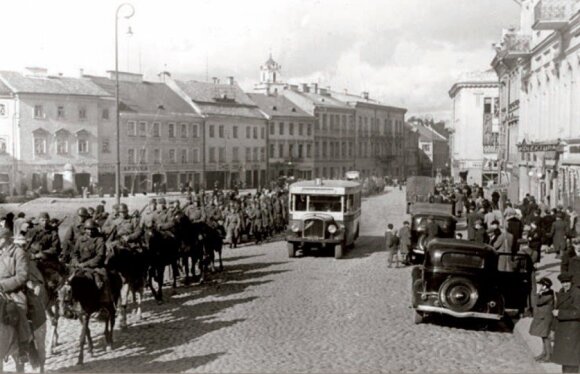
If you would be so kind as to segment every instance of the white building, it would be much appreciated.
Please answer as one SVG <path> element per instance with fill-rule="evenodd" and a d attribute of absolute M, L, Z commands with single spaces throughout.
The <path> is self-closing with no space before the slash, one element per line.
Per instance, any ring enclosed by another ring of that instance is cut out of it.
<path fill-rule="evenodd" d="M 465 73 L 451 88 L 449 94 L 453 101 L 452 111 L 450 145 L 452 177 L 456 180 L 465 180 L 468 184 L 476 183 L 480 185 L 498 181 L 497 165 L 497 155 L 499 148 L 499 114 L 498 91 L 499 83 L 495 72 L 489 70 L 484 72 Z"/>

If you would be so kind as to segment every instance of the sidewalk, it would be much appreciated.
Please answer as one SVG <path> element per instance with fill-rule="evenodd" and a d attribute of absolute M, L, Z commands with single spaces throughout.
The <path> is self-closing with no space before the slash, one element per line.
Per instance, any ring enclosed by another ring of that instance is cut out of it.
<path fill-rule="evenodd" d="M 553 283 L 553 288 L 556 293 L 561 287 L 557 277 L 560 272 L 560 260 L 555 258 L 555 253 L 551 254 L 543 254 L 536 275 L 537 280 L 543 277 L 547 277 L 551 279 Z M 529 335 L 528 331 L 532 320 L 532 317 L 526 317 L 517 322 L 514 328 L 514 333 L 523 343 L 527 345 L 535 357 L 540 354 L 542 350 L 541 338 Z M 553 363 L 543 363 L 539 365 L 548 373 L 561 373 L 561 366 Z"/>

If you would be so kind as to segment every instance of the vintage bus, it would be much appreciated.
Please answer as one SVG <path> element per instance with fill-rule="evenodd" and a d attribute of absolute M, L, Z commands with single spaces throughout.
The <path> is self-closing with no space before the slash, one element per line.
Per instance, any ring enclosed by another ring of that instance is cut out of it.
<path fill-rule="evenodd" d="M 335 258 L 341 258 L 346 248 L 353 245 L 359 235 L 361 211 L 361 184 L 354 181 L 332 180 L 325 180 L 317 179 L 313 181 L 303 181 L 292 184 L 289 190 L 289 228 L 287 236 L 287 244 L 289 257 L 295 257 L 297 249 L 301 249 L 303 253 L 311 248 L 333 248 Z"/>

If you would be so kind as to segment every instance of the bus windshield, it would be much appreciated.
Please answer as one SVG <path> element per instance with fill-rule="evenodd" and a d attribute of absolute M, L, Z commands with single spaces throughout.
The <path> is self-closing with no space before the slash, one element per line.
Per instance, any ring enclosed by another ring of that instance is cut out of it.
<path fill-rule="evenodd" d="M 341 201 L 341 196 L 324 196 L 310 195 L 309 211 L 318 212 L 342 212 Z"/>

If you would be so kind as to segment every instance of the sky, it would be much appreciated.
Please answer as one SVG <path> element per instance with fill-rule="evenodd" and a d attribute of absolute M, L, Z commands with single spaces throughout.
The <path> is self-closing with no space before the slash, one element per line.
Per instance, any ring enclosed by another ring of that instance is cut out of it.
<path fill-rule="evenodd" d="M 408 108 L 410 114 L 430 114 L 439 119 L 448 119 L 451 107 L 448 90 L 461 72 L 489 69 L 494 53 L 491 44 L 500 40 L 502 28 L 519 23 L 519 7 L 514 0 L 191 0 L 134 0 L 135 15 L 129 19 L 123 18 L 131 12 L 127 6 L 120 10 L 119 31 L 119 70 L 144 73 L 146 80 L 157 80 L 157 73 L 167 69 L 175 79 L 198 79 L 233 76 L 245 90 L 250 90 L 259 79 L 259 66 L 266 61 L 270 52 L 282 68 L 282 78 L 290 83 L 317 82 L 334 90 L 356 93 L 368 91 L 371 97 L 392 105 Z M 114 69 L 115 12 L 121 1 L 103 0 L 20 0 L 4 2 L 0 33 L 3 37 L 0 70 L 22 70 L 28 66 L 46 67 L 51 74 L 63 73 L 68 76 L 78 76 L 80 69 L 86 74 L 104 75 L 106 71 Z M 126 33 L 130 26 L 132 35 Z"/>

